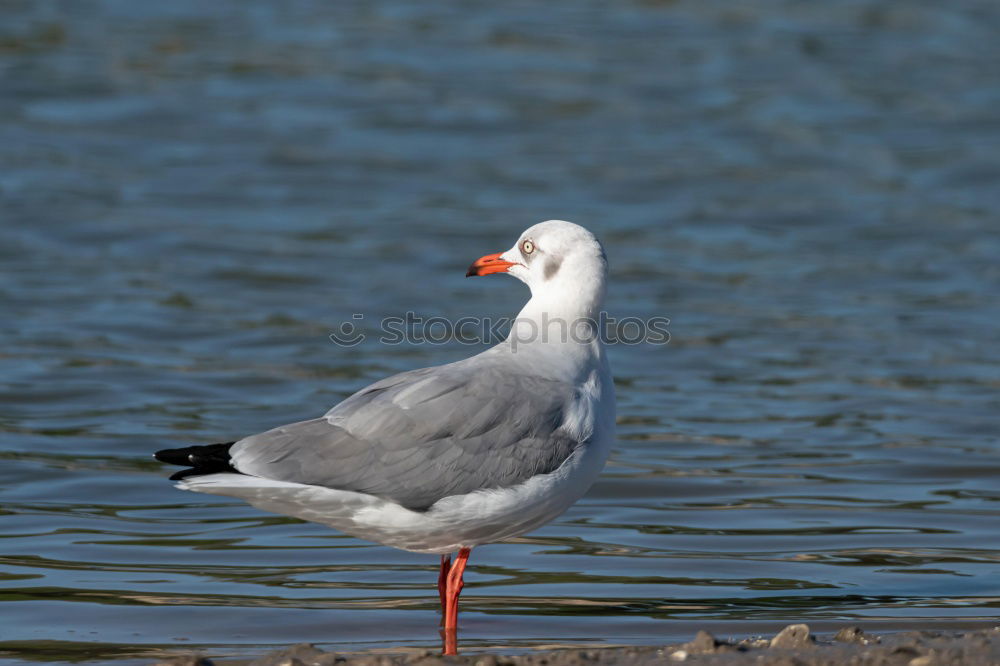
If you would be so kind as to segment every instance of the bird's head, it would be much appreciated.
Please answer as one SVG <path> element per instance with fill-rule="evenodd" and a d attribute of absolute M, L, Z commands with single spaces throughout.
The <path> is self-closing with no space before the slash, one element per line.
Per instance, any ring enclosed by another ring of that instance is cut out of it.
<path fill-rule="evenodd" d="M 533 294 L 566 292 L 565 295 L 598 289 L 602 296 L 607 270 L 607 260 L 602 246 L 593 234 L 577 224 L 560 220 L 550 220 L 532 226 L 523 232 L 513 247 L 503 252 L 484 256 L 472 263 L 466 276 L 478 276 L 499 273 L 507 273 L 526 283 L 531 289 Z"/>

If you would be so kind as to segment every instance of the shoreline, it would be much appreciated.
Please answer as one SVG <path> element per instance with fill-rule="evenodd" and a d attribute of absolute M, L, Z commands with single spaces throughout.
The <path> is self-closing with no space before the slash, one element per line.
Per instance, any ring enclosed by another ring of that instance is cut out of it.
<path fill-rule="evenodd" d="M 306 642 L 251 659 L 227 658 L 211 659 L 194 654 L 182 655 L 158 662 L 158 666 L 408 666 L 442 666 L 446 664 L 468 664 L 472 666 L 556 666 L 618 664 L 626 666 L 643 666 L 655 664 L 704 664 L 710 666 L 737 666 L 753 664 L 757 666 L 833 666 L 844 664 L 859 666 L 987 666 L 1000 664 L 1000 626 L 969 631 L 939 630 L 932 629 L 869 633 L 854 625 L 845 626 L 833 633 L 814 634 L 807 624 L 791 624 L 770 637 L 751 637 L 734 640 L 721 640 L 702 629 L 690 641 L 656 646 L 551 649 L 508 655 L 470 651 L 457 656 L 445 657 L 434 651 L 371 653 L 342 653 L 322 650 Z"/>

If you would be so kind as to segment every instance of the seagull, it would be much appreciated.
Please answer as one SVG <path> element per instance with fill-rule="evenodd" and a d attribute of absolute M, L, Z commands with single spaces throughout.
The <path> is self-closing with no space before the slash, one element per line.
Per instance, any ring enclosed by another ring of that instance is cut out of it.
<path fill-rule="evenodd" d="M 471 548 L 519 536 L 556 518 L 583 496 L 602 470 L 615 436 L 615 399 L 613 381 L 598 325 L 607 279 L 607 259 L 601 244 L 589 230 L 570 222 L 552 219 L 526 229 L 511 249 L 476 259 L 466 277 L 504 273 L 525 282 L 532 293 L 504 341 L 475 356 L 444 365 L 407 371 L 385 378 L 359 390 L 318 418 L 290 424 L 232 442 L 162 450 L 153 455 L 158 461 L 188 467 L 172 476 L 180 489 L 241 498 L 259 509 L 327 525 L 347 534 L 400 549 L 441 555 L 438 585 L 445 635 L 444 654 L 457 654 L 458 601 Z"/>

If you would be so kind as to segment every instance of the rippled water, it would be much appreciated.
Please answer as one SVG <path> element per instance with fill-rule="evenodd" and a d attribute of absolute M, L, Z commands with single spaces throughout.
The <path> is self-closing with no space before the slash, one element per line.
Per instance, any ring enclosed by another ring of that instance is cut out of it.
<path fill-rule="evenodd" d="M 651 643 L 689 637 L 696 626 L 741 635 L 804 619 L 820 629 L 858 620 L 867 627 L 993 624 L 1000 601 L 1000 393 L 1000 229 L 999 13 L 994 2 L 776 2 L 468 3 L 61 2 L 20 0 L 0 8 L 0 304 L 1 587 L 3 661 L 134 660 L 189 647 L 217 656 L 246 655 L 304 640 L 343 650 L 437 646 L 436 558 L 397 552 L 228 500 L 175 491 L 149 453 L 161 447 L 228 439 L 317 414 L 362 385 L 392 372 L 462 358 L 478 349 L 463 344 L 337 347 L 326 336 L 358 312 L 365 328 L 408 309 L 425 316 L 510 315 L 527 298 L 523 286 L 505 279 L 463 280 L 470 259 L 507 247 L 525 226 L 553 216 L 581 222 L 603 237 L 612 263 L 611 315 L 670 316 L 670 345 L 615 346 L 610 352 L 618 383 L 620 438 L 602 481 L 562 519 L 514 542 L 477 548 L 467 576 L 460 641 L 466 650 L 573 644 Z"/>

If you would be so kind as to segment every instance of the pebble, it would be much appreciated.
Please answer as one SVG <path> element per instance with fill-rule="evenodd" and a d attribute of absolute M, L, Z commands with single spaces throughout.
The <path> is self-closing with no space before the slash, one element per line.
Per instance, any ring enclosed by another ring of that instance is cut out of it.
<path fill-rule="evenodd" d="M 783 629 L 770 641 L 770 648 L 793 649 L 807 649 L 814 646 L 814 640 L 811 635 L 810 628 L 805 624 L 795 624 L 787 626 Z"/>
<path fill-rule="evenodd" d="M 834 637 L 834 640 L 838 642 L 868 644 L 868 639 L 861 628 L 854 626 L 840 629 Z"/>
<path fill-rule="evenodd" d="M 300 643 L 286 649 L 269 654 L 250 662 L 249 666 L 331 666 L 340 660 L 336 654 L 325 652 L 308 643 Z"/>
<path fill-rule="evenodd" d="M 716 652 L 719 643 L 712 634 L 704 630 L 699 630 L 693 640 L 681 646 L 687 653 L 694 654 L 706 654 Z"/>
<path fill-rule="evenodd" d="M 933 666 L 934 660 L 931 656 L 927 655 L 922 656 L 911 659 L 908 663 L 908 666 Z"/>

